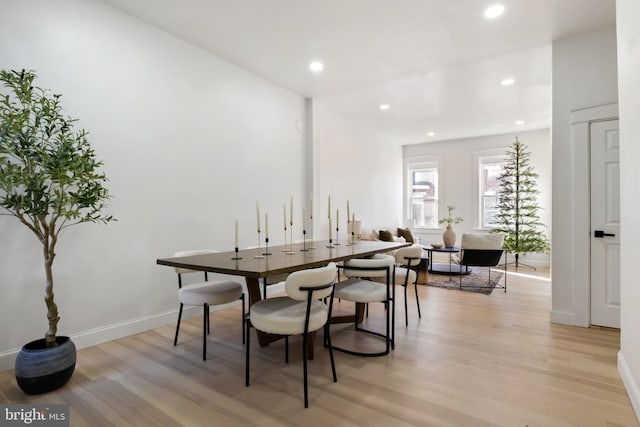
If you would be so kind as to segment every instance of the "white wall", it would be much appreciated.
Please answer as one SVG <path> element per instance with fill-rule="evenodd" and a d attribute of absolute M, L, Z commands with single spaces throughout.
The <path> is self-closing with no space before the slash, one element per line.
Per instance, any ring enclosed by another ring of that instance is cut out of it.
<path fill-rule="evenodd" d="M 363 230 L 382 225 L 402 225 L 402 147 L 383 135 L 374 132 L 324 107 L 319 101 L 314 106 L 314 130 L 315 188 L 320 200 L 320 212 L 316 211 L 322 219 L 317 230 L 321 238 L 328 238 L 327 215 L 327 196 L 331 195 L 332 216 L 335 220 L 335 209 L 340 208 L 341 221 L 340 228 L 346 228 L 346 201 L 349 200 L 352 213 L 361 221 Z"/>
<path fill-rule="evenodd" d="M 107 226 L 84 224 L 62 233 L 54 269 L 57 301 L 61 315 L 59 333 L 76 337 L 79 347 L 176 320 L 176 277 L 171 269 L 155 265 L 156 258 L 171 255 L 175 250 L 205 248 L 232 250 L 234 219 L 240 221 L 240 246 L 256 245 L 255 204 L 259 199 L 263 211 L 280 220 L 283 203 L 304 198 L 304 99 L 97 1 L 80 0 L 3 2 L 0 18 L 0 68 L 34 68 L 39 75 L 38 84 L 64 94 L 62 101 L 70 116 L 80 118 L 79 125 L 87 129 L 99 159 L 103 160 L 113 198 L 109 209 L 119 220 Z M 43 337 L 46 327 L 42 257 L 38 240 L 13 218 L 1 216 L 0 227 L 0 370 L 11 367 L 14 353 L 24 342 Z M 330 181 L 326 188 L 339 194 L 339 186 Z M 275 234 L 274 243 L 281 243 L 282 238 Z"/>
<path fill-rule="evenodd" d="M 640 208 L 640 146 L 638 142 L 640 135 L 640 66 L 640 29 L 637 24 L 640 20 L 640 4 L 635 0 L 618 0 L 616 4 L 618 39 L 618 68 L 621 162 L 621 210 L 622 214 L 621 243 L 621 348 L 618 358 L 619 369 L 637 416 L 640 420 L 640 341 L 637 334 L 640 327 L 640 288 L 637 282 L 637 252 L 640 245 L 640 224 L 637 218 L 637 213 Z"/>
<path fill-rule="evenodd" d="M 439 156 L 439 200 L 440 217 L 446 214 L 446 205 L 456 206 L 455 214 L 464 218 L 463 222 L 454 226 L 458 241 L 463 232 L 477 232 L 479 225 L 477 207 L 477 194 L 478 172 L 477 157 L 483 155 L 504 154 L 515 141 L 514 133 L 436 142 L 405 146 L 403 156 L 406 162 L 426 156 Z M 523 132 L 517 134 L 522 143 L 526 144 L 531 155 L 531 164 L 538 175 L 537 184 L 540 193 L 538 197 L 540 221 L 547 227 L 543 230 L 549 238 L 551 234 L 551 153 L 550 134 L 548 129 Z M 414 232 L 421 237 L 422 243 L 441 242 L 443 229 L 418 229 Z M 524 263 L 537 266 L 549 266 L 549 254 L 527 254 L 520 259 Z"/>
<path fill-rule="evenodd" d="M 574 287 L 581 286 L 588 274 L 589 260 L 584 244 L 580 243 L 590 231 L 587 224 L 584 230 L 574 231 L 574 224 L 588 222 L 588 199 L 584 197 L 588 189 L 588 166 L 585 158 L 576 158 L 576 151 L 585 147 L 573 147 L 569 112 L 579 109 L 617 102 L 616 29 L 602 31 L 560 40 L 553 43 L 553 107 L 552 142 L 553 171 L 552 256 L 552 308 L 551 319 L 555 322 L 585 326 L 586 313 L 590 310 L 585 301 L 574 299 Z M 580 171 L 585 171 L 583 178 L 574 178 Z"/>

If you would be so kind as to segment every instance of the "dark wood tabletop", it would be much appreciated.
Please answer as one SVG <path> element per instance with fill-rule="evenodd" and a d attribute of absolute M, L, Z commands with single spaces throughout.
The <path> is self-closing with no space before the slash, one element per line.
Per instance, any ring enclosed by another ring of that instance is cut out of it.
<path fill-rule="evenodd" d="M 311 268 L 324 266 L 333 261 L 337 262 L 360 257 L 364 257 L 379 253 L 394 250 L 411 244 L 403 242 L 359 241 L 349 246 L 343 243 L 332 248 L 328 248 L 329 241 L 306 242 L 306 247 L 316 247 L 303 252 L 304 243 L 293 243 L 293 255 L 283 252 L 284 245 L 269 247 L 270 255 L 259 258 L 254 257 L 265 252 L 265 247 L 240 250 L 237 255 L 243 259 L 233 260 L 235 253 L 231 251 L 182 257 L 166 258 L 157 259 L 157 264 L 173 267 L 242 276 L 249 278 L 260 278 Z"/>

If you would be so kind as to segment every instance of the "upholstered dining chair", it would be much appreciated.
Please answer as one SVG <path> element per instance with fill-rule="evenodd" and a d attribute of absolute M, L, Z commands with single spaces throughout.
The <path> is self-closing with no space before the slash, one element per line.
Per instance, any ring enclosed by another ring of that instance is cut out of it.
<path fill-rule="evenodd" d="M 421 259 L 423 248 L 419 245 L 414 245 L 412 246 L 398 249 L 395 254 L 396 266 L 394 276 L 394 285 L 400 284 L 404 289 L 405 326 L 408 326 L 408 313 L 407 290 L 410 284 L 414 284 L 416 303 L 417 305 L 418 317 L 421 318 L 421 314 L 419 301 L 417 279 L 417 269 Z"/>
<path fill-rule="evenodd" d="M 246 386 L 250 386 L 250 326 L 264 332 L 285 336 L 286 362 L 288 364 L 288 336 L 302 334 L 304 406 L 308 408 L 307 349 L 308 333 L 324 328 L 324 337 L 329 343 L 329 352 L 334 383 L 337 379 L 329 328 L 333 303 L 334 288 L 337 271 L 336 264 L 332 262 L 324 267 L 293 272 L 286 278 L 285 289 L 287 295 L 260 300 L 252 305 L 246 320 Z M 329 298 L 328 306 L 322 299 Z"/>
<path fill-rule="evenodd" d="M 219 305 L 233 302 L 239 299 L 242 301 L 242 335 L 243 345 L 245 340 L 244 328 L 245 306 L 245 297 L 241 283 L 230 280 L 209 280 L 207 272 L 204 272 L 205 281 L 188 284 L 183 284 L 183 275 L 197 273 L 196 271 L 183 268 L 175 268 L 178 278 L 178 297 L 180 305 L 174 340 L 174 346 L 177 346 L 180 324 L 184 306 L 203 306 L 203 360 L 206 360 L 207 342 L 207 336 L 210 332 L 210 314 L 209 307 L 215 305 Z M 174 253 L 174 257 L 183 257 L 215 253 L 218 251 L 212 250 L 196 250 L 192 251 L 182 251 Z"/>
<path fill-rule="evenodd" d="M 385 254 L 376 254 L 369 258 L 354 259 L 348 260 L 341 266 L 347 279 L 336 284 L 334 296 L 339 299 L 356 303 L 356 309 L 354 326 L 356 331 L 367 333 L 383 338 L 385 342 L 385 350 L 376 352 L 366 352 L 334 346 L 333 349 L 349 354 L 367 357 L 373 357 L 387 355 L 394 346 L 393 332 L 395 321 L 395 309 L 394 298 L 395 292 L 392 280 L 395 266 L 395 258 Z M 363 328 L 358 325 L 357 305 L 374 303 L 379 302 L 385 304 L 385 334 Z M 374 280 L 383 278 L 384 283 L 380 283 Z"/>

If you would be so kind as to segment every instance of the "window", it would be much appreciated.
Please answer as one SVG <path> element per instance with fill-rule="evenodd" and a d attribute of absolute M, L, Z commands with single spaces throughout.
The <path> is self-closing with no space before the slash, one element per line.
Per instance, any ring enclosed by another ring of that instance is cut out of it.
<path fill-rule="evenodd" d="M 499 199 L 500 184 L 498 178 L 503 174 L 505 162 L 503 157 L 493 157 L 480 157 L 479 168 L 480 175 L 479 180 L 480 186 L 479 191 L 480 197 L 479 204 L 480 224 L 482 228 L 491 228 L 495 226 L 495 218 L 498 212 L 497 206 Z"/>
<path fill-rule="evenodd" d="M 409 164 L 407 169 L 408 173 L 408 216 L 415 227 L 438 227 L 438 166 L 436 162 L 427 162 L 425 163 Z"/>

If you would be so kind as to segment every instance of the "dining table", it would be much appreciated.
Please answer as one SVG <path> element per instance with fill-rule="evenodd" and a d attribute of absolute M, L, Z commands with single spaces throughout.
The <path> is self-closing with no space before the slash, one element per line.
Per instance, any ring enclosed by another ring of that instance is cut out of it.
<path fill-rule="evenodd" d="M 367 257 L 377 254 L 396 250 L 403 247 L 410 246 L 410 243 L 402 242 L 369 241 L 357 240 L 352 243 L 344 242 L 340 244 L 326 240 L 324 241 L 306 241 L 285 245 L 272 246 L 204 254 L 181 257 L 170 257 L 157 259 L 158 265 L 188 269 L 198 271 L 217 273 L 245 277 L 250 306 L 263 298 L 260 289 L 260 280 L 276 276 L 280 276 L 297 271 L 324 266 L 331 262 L 339 262 L 351 259 Z M 263 347 L 283 337 L 278 335 L 270 334 L 260 331 L 256 331 L 259 345 Z M 363 310 L 359 310 L 357 316 L 361 322 Z"/>

